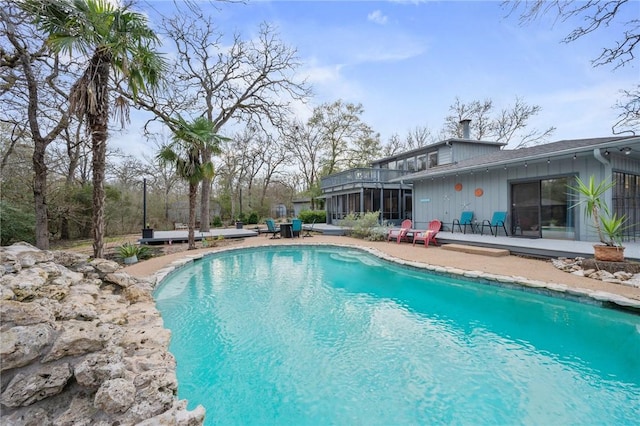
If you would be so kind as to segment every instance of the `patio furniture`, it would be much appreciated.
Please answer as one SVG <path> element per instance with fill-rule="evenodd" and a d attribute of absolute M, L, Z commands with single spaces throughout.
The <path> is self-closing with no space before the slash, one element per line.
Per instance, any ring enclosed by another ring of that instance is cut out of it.
<path fill-rule="evenodd" d="M 474 211 L 463 211 L 459 220 L 457 219 L 453 219 L 451 232 L 453 233 L 456 225 L 457 225 L 460 232 L 466 233 L 467 226 L 469 226 L 472 232 L 475 233 L 474 227 L 472 222 L 474 215 Z"/>
<path fill-rule="evenodd" d="M 280 236 L 280 231 L 281 231 L 280 227 L 276 227 L 275 223 L 273 219 L 266 219 L 267 229 L 267 230 L 264 235 L 268 234 L 272 234 L 271 239 L 279 238 Z"/>
<path fill-rule="evenodd" d="M 429 242 L 433 242 L 434 246 L 438 246 L 437 240 L 435 238 L 441 228 L 442 224 L 440 220 L 432 220 L 428 226 L 428 230 L 424 231 L 415 231 L 413 238 L 414 247 L 417 241 L 424 241 L 425 248 L 429 246 Z"/>
<path fill-rule="evenodd" d="M 306 227 L 305 230 L 305 234 L 303 235 L 303 239 L 305 237 L 312 237 L 311 233 L 313 230 L 315 223 L 315 219 L 314 219 L 310 227 Z"/>
<path fill-rule="evenodd" d="M 491 232 L 491 234 L 497 237 L 498 233 L 498 228 L 503 227 L 506 236 L 508 236 L 507 230 L 505 225 L 507 213 L 506 211 L 502 212 L 494 212 L 491 221 L 487 220 L 483 220 L 481 227 L 481 235 L 483 235 L 485 226 L 488 226 Z M 493 232 L 495 227 L 495 233 Z"/>
<path fill-rule="evenodd" d="M 289 222 L 285 223 L 281 223 L 279 224 L 280 228 L 280 236 L 284 238 L 293 238 L 293 232 L 292 227 L 293 229 L 293 224 L 292 222 Z"/>
<path fill-rule="evenodd" d="M 389 229 L 387 236 L 387 241 L 392 241 L 390 240 L 395 239 L 398 244 L 403 240 L 407 239 L 407 234 L 412 226 L 412 221 L 409 219 L 405 219 L 401 224 L 401 228 L 395 228 Z"/>
<path fill-rule="evenodd" d="M 302 220 L 296 218 L 292 220 L 292 229 L 293 237 L 298 237 L 298 239 L 301 235 L 302 229 Z"/>

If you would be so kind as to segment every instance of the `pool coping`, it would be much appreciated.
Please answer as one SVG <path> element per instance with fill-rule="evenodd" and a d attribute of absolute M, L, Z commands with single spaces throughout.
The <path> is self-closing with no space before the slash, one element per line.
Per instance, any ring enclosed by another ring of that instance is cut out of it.
<path fill-rule="evenodd" d="M 303 244 L 282 244 L 277 247 L 294 247 L 298 248 L 306 246 L 319 247 L 339 247 L 363 251 L 390 262 L 440 274 L 471 279 L 481 279 L 487 284 L 526 290 L 550 296 L 573 300 L 580 303 L 593 304 L 606 308 L 613 308 L 640 315 L 640 301 L 632 299 L 609 292 L 569 286 L 565 284 L 530 279 L 520 276 L 494 274 L 476 270 L 467 270 L 453 267 L 432 265 L 427 263 L 405 260 L 382 252 L 374 248 L 360 246 L 352 244 L 328 243 L 327 242 L 319 243 L 308 242 Z M 254 250 L 258 247 L 227 247 L 205 253 L 187 254 L 183 257 L 156 271 L 152 276 L 154 290 L 167 278 L 181 269 L 199 260 L 223 253 L 241 250 Z"/>

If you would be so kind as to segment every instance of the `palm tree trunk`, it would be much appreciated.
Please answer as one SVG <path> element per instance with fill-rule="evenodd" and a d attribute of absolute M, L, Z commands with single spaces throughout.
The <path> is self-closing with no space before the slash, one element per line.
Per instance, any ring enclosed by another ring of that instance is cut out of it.
<path fill-rule="evenodd" d="M 209 202 L 211 190 L 212 179 L 208 178 L 204 178 L 202 181 L 202 185 L 200 213 L 200 232 L 209 232 L 210 228 L 210 204 Z"/>
<path fill-rule="evenodd" d="M 191 250 L 195 249 L 195 238 L 194 233 L 196 218 L 196 211 L 197 195 L 198 183 L 189 183 L 189 214 L 188 237 L 188 249 Z"/>
<path fill-rule="evenodd" d="M 208 232 L 210 229 L 210 197 L 212 181 L 212 178 L 204 177 L 202 181 L 202 185 L 200 213 L 200 232 Z M 210 149 L 205 148 L 201 150 L 202 165 L 211 161 L 212 153 Z"/>
<path fill-rule="evenodd" d="M 88 68 L 87 72 L 93 76 L 89 88 L 95 90 L 94 97 L 95 107 L 91 103 L 87 104 L 87 123 L 91 132 L 92 139 L 93 195 L 93 202 L 92 225 L 94 258 L 104 258 L 105 208 L 106 199 L 104 186 L 106 162 L 106 147 L 108 134 L 109 104 L 109 67 L 110 61 L 108 55 L 98 51 L 92 59 L 92 64 Z M 87 103 L 92 101 L 91 94 L 87 94 Z"/>

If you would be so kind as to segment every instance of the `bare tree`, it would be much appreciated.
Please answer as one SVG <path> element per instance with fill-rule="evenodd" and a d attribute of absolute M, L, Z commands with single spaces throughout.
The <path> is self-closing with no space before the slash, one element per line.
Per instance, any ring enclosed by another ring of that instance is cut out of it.
<path fill-rule="evenodd" d="M 577 1 L 555 0 L 504 0 L 503 5 L 508 11 L 508 15 L 519 14 L 520 22 L 525 24 L 538 19 L 545 15 L 550 15 L 563 22 L 580 19 L 580 23 L 576 23 L 576 28 L 567 34 L 562 41 L 566 43 L 570 43 L 579 39 L 595 33 L 604 28 L 616 26 L 622 28 L 622 32 L 613 44 L 601 47 L 600 54 L 592 60 L 592 66 L 612 65 L 614 70 L 636 61 L 636 50 L 640 42 L 640 17 L 637 0 L 597 0 Z M 621 90 L 623 98 L 617 102 L 615 106 L 620 112 L 617 122 L 612 125 L 612 132 L 616 134 L 630 132 L 634 134 L 640 130 L 640 83 L 632 89 Z"/>
<path fill-rule="evenodd" d="M 492 100 L 478 101 L 473 101 L 469 103 L 464 103 L 458 97 L 450 107 L 450 115 L 446 117 L 443 131 L 444 137 L 463 138 L 463 130 L 459 123 L 464 119 L 471 119 L 470 131 L 472 139 L 481 140 L 491 140 L 509 144 L 515 142 L 514 148 L 519 148 L 539 143 L 549 138 L 555 130 L 555 126 L 542 131 L 528 128 L 528 122 L 530 118 L 536 115 L 541 111 L 541 107 L 534 105 L 528 105 L 522 98 L 517 98 L 512 106 L 503 109 L 496 114 Z"/>
<path fill-rule="evenodd" d="M 424 125 L 425 126 L 417 126 L 408 132 L 406 138 L 406 150 L 410 150 L 420 148 L 430 144 L 436 142 L 436 138 L 431 131 L 428 126 Z"/>
<path fill-rule="evenodd" d="M 265 138 L 260 138 L 258 141 L 259 145 L 267 148 L 260 151 L 260 157 L 259 157 L 262 182 L 262 191 L 260 199 L 260 206 L 264 208 L 268 190 L 272 182 L 277 178 L 281 178 L 283 174 L 281 168 L 286 164 L 290 163 L 289 154 L 286 150 L 284 141 L 280 138 L 269 135 Z"/>
<path fill-rule="evenodd" d="M 324 145 L 324 140 L 320 128 L 303 123 L 299 121 L 292 121 L 283 131 L 283 135 L 286 150 L 292 155 L 299 167 L 304 181 L 305 190 L 312 194 L 318 192 L 320 175 L 322 164 L 322 153 Z M 313 195 L 311 198 L 311 209 L 316 208 Z"/>
<path fill-rule="evenodd" d="M 3 115 L 1 120 L 11 126 L 13 144 L 20 139 L 30 137 L 34 144 L 32 161 L 34 174 L 33 189 L 36 222 L 35 237 L 37 247 L 44 250 L 49 248 L 48 211 L 46 198 L 48 170 L 45 157 L 47 147 L 61 133 L 68 123 L 68 115 L 66 104 L 68 90 L 63 89 L 59 76 L 61 64 L 57 56 L 51 57 L 46 54 L 47 48 L 43 37 L 30 25 L 26 23 L 31 21 L 26 14 L 10 3 L 4 2 L 0 8 L 2 45 L 0 59 L 2 85 Z"/>
<path fill-rule="evenodd" d="M 401 140 L 400 136 L 396 133 L 392 134 L 387 143 L 382 146 L 383 157 L 389 157 L 402 152 L 407 151 L 406 144 Z"/>
<path fill-rule="evenodd" d="M 305 82 L 296 81 L 294 73 L 300 65 L 296 50 L 282 43 L 274 27 L 268 24 L 261 24 L 257 37 L 246 42 L 239 34 L 235 34 L 229 48 L 225 42 L 224 37 L 215 27 L 210 17 L 204 14 L 196 4 L 190 4 L 188 8 L 163 21 L 164 32 L 175 44 L 177 55 L 174 69 L 170 76 L 169 86 L 171 90 L 161 97 L 148 98 L 141 106 L 157 115 L 157 119 L 171 126 L 170 118 L 176 111 L 183 115 L 204 116 L 214 123 L 216 132 L 221 133 L 225 125 L 231 120 L 257 123 L 263 128 L 268 125 L 280 127 L 290 113 L 291 100 L 304 101 L 311 95 L 310 89 Z M 201 203 L 201 218 L 208 218 L 211 180 L 206 179 L 202 182 Z M 201 220 L 201 231 L 209 231 L 208 220 Z M 202 152 L 203 161 L 211 160 L 211 152 Z"/>
<path fill-rule="evenodd" d="M 638 132 L 640 132 L 640 84 L 631 90 L 622 90 L 623 96 L 617 103 L 616 106 L 620 111 L 617 122 L 612 127 L 612 133 L 617 134 L 630 132 L 634 135 Z"/>
<path fill-rule="evenodd" d="M 503 7 L 507 8 L 509 14 L 520 14 L 520 22 L 525 24 L 538 19 L 544 15 L 553 15 L 561 21 L 565 22 L 575 18 L 580 19 L 582 23 L 569 33 L 562 41 L 566 43 L 572 42 L 597 31 L 615 24 L 620 24 L 624 29 L 620 38 L 614 42 L 614 46 L 602 47 L 601 53 L 592 62 L 594 66 L 613 64 L 615 69 L 635 60 L 635 50 L 640 42 L 640 21 L 637 1 L 627 0 L 609 0 L 605 1 L 595 0 L 582 1 L 552 0 L 507 0 L 503 2 Z"/>
<path fill-rule="evenodd" d="M 453 104 L 449 106 L 450 115 L 446 116 L 443 131 L 447 137 L 463 138 L 463 130 L 459 124 L 461 120 L 471 119 L 471 128 L 472 138 L 479 140 L 486 139 L 491 132 L 491 124 L 490 113 L 493 108 L 493 102 L 489 99 L 482 101 L 475 100 L 468 103 L 461 101 L 459 97 L 456 97 Z"/>

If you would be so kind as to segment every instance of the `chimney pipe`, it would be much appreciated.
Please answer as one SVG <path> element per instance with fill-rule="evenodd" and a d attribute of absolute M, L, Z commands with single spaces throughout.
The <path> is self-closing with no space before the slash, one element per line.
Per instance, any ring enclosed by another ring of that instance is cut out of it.
<path fill-rule="evenodd" d="M 470 139 L 470 124 L 471 120 L 469 119 L 464 119 L 459 122 L 462 126 L 463 130 L 463 139 Z"/>

